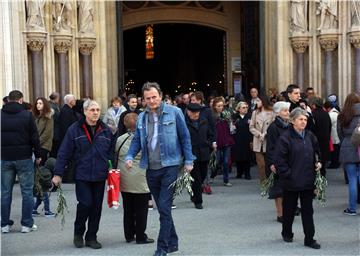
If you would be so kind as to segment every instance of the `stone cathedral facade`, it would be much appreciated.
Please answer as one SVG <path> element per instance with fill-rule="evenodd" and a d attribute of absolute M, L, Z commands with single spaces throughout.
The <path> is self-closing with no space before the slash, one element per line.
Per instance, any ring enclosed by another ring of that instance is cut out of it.
<path fill-rule="evenodd" d="M 304 0 L 290 1 L 268 1 L 255 3 L 255 9 L 250 6 L 250 2 L 218 1 L 180 1 L 176 2 L 156 1 L 116 2 L 114 1 L 36 0 L 0 2 L 0 31 L 2 36 L 0 42 L 0 97 L 6 96 L 12 89 L 18 89 L 24 92 L 26 100 L 31 101 L 38 96 L 47 96 L 55 90 L 62 94 L 73 93 L 78 99 L 89 96 L 99 101 L 104 109 L 109 104 L 109 100 L 124 86 L 124 71 L 122 37 L 123 31 L 149 24 L 174 23 L 185 23 L 211 27 L 224 31 L 224 88 L 230 94 L 236 92 L 235 83 L 242 88 L 251 84 L 257 86 L 264 92 L 269 88 L 275 87 L 282 92 L 290 82 L 298 84 L 303 88 L 313 87 L 319 95 L 324 97 L 332 93 L 338 94 L 341 103 L 349 92 L 360 91 L 360 1 L 343 1 L 331 0 L 309 1 Z M 251 64 L 251 58 L 257 59 L 256 64 Z M 256 44 L 251 43 L 256 39 Z"/>

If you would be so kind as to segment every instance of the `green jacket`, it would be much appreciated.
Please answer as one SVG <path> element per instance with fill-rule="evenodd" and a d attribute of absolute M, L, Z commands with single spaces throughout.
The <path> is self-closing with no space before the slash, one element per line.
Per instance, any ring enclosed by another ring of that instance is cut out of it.
<path fill-rule="evenodd" d="M 39 135 L 40 143 L 41 148 L 51 151 L 52 146 L 53 134 L 53 126 L 54 126 L 53 122 L 52 114 L 49 115 L 45 117 L 43 116 L 36 118 L 35 117 L 35 121 Z"/>

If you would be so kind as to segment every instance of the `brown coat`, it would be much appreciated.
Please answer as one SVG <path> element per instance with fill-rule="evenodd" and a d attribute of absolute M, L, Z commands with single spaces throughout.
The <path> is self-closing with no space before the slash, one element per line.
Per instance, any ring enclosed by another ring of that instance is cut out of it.
<path fill-rule="evenodd" d="M 41 148 L 43 148 L 49 151 L 51 151 L 52 146 L 53 134 L 53 130 L 54 122 L 53 124 L 52 112 L 51 114 L 45 117 L 41 116 L 42 117 L 35 118 L 35 121 L 39 135 L 40 143 Z"/>
<path fill-rule="evenodd" d="M 253 134 L 253 151 L 256 152 L 266 152 L 266 138 L 267 130 L 270 125 L 273 121 L 275 117 L 274 113 L 271 111 L 261 111 L 263 112 L 253 111 L 249 127 L 250 132 Z M 261 141 L 261 137 L 263 137 L 262 139 Z"/>

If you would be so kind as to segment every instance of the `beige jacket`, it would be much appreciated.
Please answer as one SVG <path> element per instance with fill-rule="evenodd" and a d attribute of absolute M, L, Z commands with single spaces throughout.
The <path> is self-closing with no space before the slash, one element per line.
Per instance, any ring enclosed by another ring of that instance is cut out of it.
<path fill-rule="evenodd" d="M 35 121 L 39 135 L 40 144 L 41 148 L 43 148 L 49 151 L 51 151 L 52 147 L 53 133 L 54 122 L 52 116 L 53 110 L 48 116 L 44 117 L 35 118 Z"/>
<path fill-rule="evenodd" d="M 120 169 L 120 189 L 122 192 L 137 193 L 150 193 L 147 183 L 146 178 L 146 170 L 139 167 L 141 156 L 141 152 L 136 156 L 133 161 L 133 166 L 129 171 L 125 166 L 125 157 L 127 153 L 134 135 L 132 132 L 129 138 L 129 133 L 125 133 L 117 139 L 115 150 L 115 156 L 116 158 L 120 146 L 126 138 L 125 142 L 121 148 L 118 157 L 118 163 L 117 168 Z"/>
<path fill-rule="evenodd" d="M 269 126 L 273 121 L 275 117 L 275 114 L 271 111 L 265 111 L 259 112 L 255 110 L 252 114 L 252 115 L 249 127 L 250 132 L 253 134 L 253 151 L 256 152 L 261 152 L 265 153 L 266 151 L 266 138 L 267 130 Z"/>

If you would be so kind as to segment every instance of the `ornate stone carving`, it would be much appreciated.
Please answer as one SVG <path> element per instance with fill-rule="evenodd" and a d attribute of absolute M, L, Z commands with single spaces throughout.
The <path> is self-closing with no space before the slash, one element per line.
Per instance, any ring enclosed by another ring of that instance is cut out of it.
<path fill-rule="evenodd" d="M 55 34 L 54 37 L 54 47 L 56 51 L 56 52 L 61 53 L 67 53 L 67 52 L 71 46 L 72 42 L 72 36 L 70 35 L 61 35 Z"/>
<path fill-rule="evenodd" d="M 90 34 L 94 34 L 94 5 L 93 1 L 85 0 L 87 1 L 78 1 L 79 12 L 79 32 L 81 33 Z"/>
<path fill-rule="evenodd" d="M 27 17 L 26 26 L 28 30 L 37 31 L 45 31 L 44 15 L 44 11 L 45 1 L 35 0 L 27 0 L 26 3 Z"/>
<path fill-rule="evenodd" d="M 33 31 L 35 32 L 27 32 L 27 38 L 26 40 L 27 44 L 31 51 L 41 51 L 46 43 L 46 39 L 47 33 L 45 32 L 37 32 Z"/>
<path fill-rule="evenodd" d="M 290 40 L 291 40 L 291 44 L 293 48 L 296 53 L 305 53 L 306 50 L 309 45 L 309 37 L 303 36 L 305 37 L 291 37 Z"/>
<path fill-rule="evenodd" d="M 71 32 L 71 28 L 73 28 L 72 21 L 72 12 L 73 10 L 71 2 L 68 0 L 53 0 L 52 7 L 53 27 L 54 31 L 59 32 L 65 31 L 67 32 Z"/>
<path fill-rule="evenodd" d="M 322 48 L 326 51 L 332 51 L 336 49 L 338 45 L 338 35 L 336 34 L 323 34 L 319 35 L 319 42 Z"/>
<path fill-rule="evenodd" d="M 338 0 L 319 0 L 318 3 L 318 7 L 316 13 L 318 15 L 320 15 L 320 24 L 317 30 L 330 29 L 336 29 L 337 27 L 338 13 Z"/>
<path fill-rule="evenodd" d="M 350 32 L 349 35 L 349 39 L 350 43 L 354 45 L 354 47 L 358 48 L 359 50 L 360 48 L 360 31 L 356 31 L 354 32 Z"/>
<path fill-rule="evenodd" d="M 86 55 L 91 55 L 91 54 L 93 50 L 96 46 L 96 38 L 90 37 L 82 37 L 80 38 L 79 39 L 79 49 L 81 54 Z"/>
<path fill-rule="evenodd" d="M 291 8 L 290 27 L 290 31 L 293 32 L 303 32 L 307 31 L 307 0 L 292 0 L 291 3 Z"/>
<path fill-rule="evenodd" d="M 360 1 L 356 0 L 351 0 L 350 4 L 351 20 L 351 26 L 354 27 L 360 28 Z"/>

